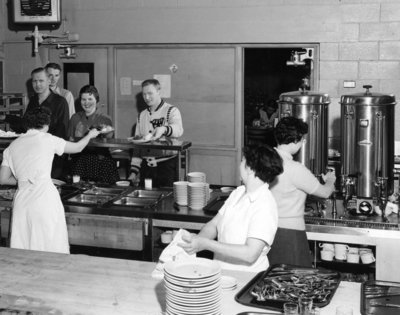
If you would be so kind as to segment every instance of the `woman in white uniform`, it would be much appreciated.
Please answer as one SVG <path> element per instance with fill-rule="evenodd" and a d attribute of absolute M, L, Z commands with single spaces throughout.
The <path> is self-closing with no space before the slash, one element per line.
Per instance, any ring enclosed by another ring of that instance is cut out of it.
<path fill-rule="evenodd" d="M 277 229 L 278 219 L 277 206 L 269 188 L 269 184 L 279 174 L 283 171 L 281 159 L 275 150 L 267 146 L 251 146 L 243 148 L 243 156 L 240 166 L 240 173 L 243 185 L 234 190 L 216 216 L 204 226 L 198 235 L 191 234 L 187 237 L 183 236 L 184 243 L 179 245 L 188 253 L 192 254 L 204 250 L 208 250 L 214 252 L 214 259 L 220 262 L 222 268 L 257 272 L 265 270 L 269 265 L 267 254 L 272 244 Z"/>
<path fill-rule="evenodd" d="M 41 106 L 26 113 L 24 117 L 28 131 L 12 142 L 3 154 L 3 159 L 0 171 L 0 185 L 13 185 L 18 184 L 18 188 L 14 197 L 10 247 L 16 248 L 65 253 L 69 253 L 68 235 L 63 205 L 59 194 L 51 179 L 51 170 L 54 153 L 60 156 L 64 153 L 78 153 L 87 145 L 90 139 L 96 137 L 100 132 L 94 128 L 81 141 L 73 143 L 47 133 L 50 122 L 50 110 Z"/>

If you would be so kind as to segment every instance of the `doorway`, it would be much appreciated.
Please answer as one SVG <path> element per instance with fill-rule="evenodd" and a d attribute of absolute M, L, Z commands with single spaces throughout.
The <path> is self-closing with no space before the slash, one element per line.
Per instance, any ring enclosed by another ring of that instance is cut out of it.
<path fill-rule="evenodd" d="M 303 45 L 305 46 L 265 47 L 252 47 L 244 48 L 244 139 L 245 145 L 253 143 L 265 143 L 271 146 L 276 146 L 272 133 L 273 126 L 277 123 L 274 114 L 262 112 L 269 104 L 277 109 L 277 102 L 281 94 L 286 92 L 297 91 L 302 88 L 308 90 L 312 90 L 315 86 L 316 79 L 314 74 L 317 64 L 314 56 L 316 55 L 317 45 Z"/>

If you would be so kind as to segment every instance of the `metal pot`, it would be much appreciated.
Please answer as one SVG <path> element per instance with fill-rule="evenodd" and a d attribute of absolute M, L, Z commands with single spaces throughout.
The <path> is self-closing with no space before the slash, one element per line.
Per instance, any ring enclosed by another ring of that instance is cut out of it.
<path fill-rule="evenodd" d="M 362 199 L 385 198 L 393 192 L 394 141 L 394 133 L 395 99 L 394 95 L 388 95 L 377 93 L 372 93 L 368 90 L 373 87 L 365 84 L 366 92 L 348 95 L 343 95 L 340 102 L 341 106 L 341 143 L 342 147 L 341 154 L 341 172 L 343 185 L 349 184 L 354 186 L 352 190 L 356 197 L 360 207 Z M 342 187 L 343 192 L 349 191 L 348 187 Z"/>
<path fill-rule="evenodd" d="M 312 171 L 314 175 L 318 176 L 322 173 L 325 173 L 328 161 L 328 148 L 327 144 L 328 136 L 328 106 L 331 102 L 328 94 L 304 90 L 306 91 L 296 91 L 281 94 L 279 98 L 279 118 L 290 116 L 298 118 L 307 123 L 309 127 L 309 131 L 301 148 L 295 159 L 303 164 Z"/>

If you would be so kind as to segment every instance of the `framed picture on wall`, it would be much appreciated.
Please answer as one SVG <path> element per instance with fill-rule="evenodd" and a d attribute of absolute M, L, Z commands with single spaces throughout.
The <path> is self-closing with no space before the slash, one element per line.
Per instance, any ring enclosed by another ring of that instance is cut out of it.
<path fill-rule="evenodd" d="M 38 0 L 34 1 L 30 0 L 13 0 L 13 13 L 14 23 L 26 23 L 30 24 L 47 23 L 61 23 L 61 0 Z"/>

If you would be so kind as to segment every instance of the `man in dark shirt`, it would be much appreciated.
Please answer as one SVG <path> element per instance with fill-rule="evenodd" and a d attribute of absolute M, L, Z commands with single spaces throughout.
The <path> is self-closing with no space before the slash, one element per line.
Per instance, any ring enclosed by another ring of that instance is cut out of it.
<path fill-rule="evenodd" d="M 32 84 L 35 94 L 35 95 L 30 98 L 26 111 L 29 111 L 39 106 L 48 108 L 51 112 L 51 120 L 48 132 L 51 134 L 67 140 L 67 134 L 69 119 L 69 111 L 68 104 L 65 98 L 55 93 L 50 90 L 50 79 L 44 68 L 36 68 L 31 72 Z M 62 174 L 64 157 L 55 156 L 52 169 L 52 178 L 62 178 Z"/>

